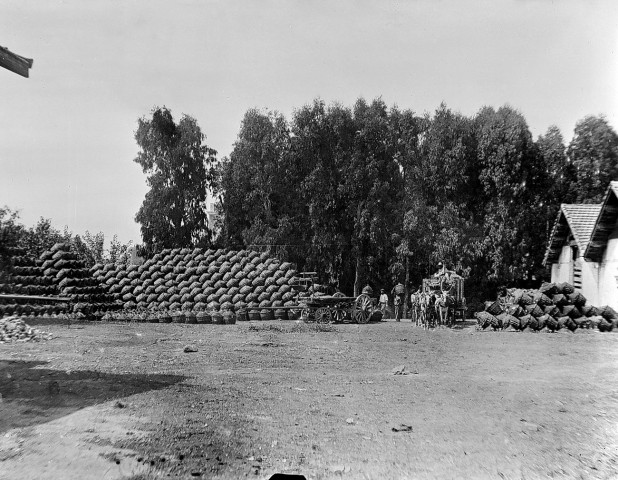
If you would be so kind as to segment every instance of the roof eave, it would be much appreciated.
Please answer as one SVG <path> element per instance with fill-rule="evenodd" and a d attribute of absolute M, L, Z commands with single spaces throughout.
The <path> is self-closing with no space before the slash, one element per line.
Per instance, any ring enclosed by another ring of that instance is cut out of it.
<path fill-rule="evenodd" d="M 607 239 L 618 217 L 618 182 L 612 181 L 608 188 L 598 217 L 593 229 L 590 239 L 583 257 L 588 261 L 596 262 L 600 261 L 603 252 L 607 243 Z M 617 205 L 609 205 L 612 201 Z M 608 224 L 612 227 L 608 232 Z"/>
<path fill-rule="evenodd" d="M 568 226 L 568 222 L 565 215 L 563 211 L 563 204 L 561 204 L 560 209 L 558 213 L 551 232 L 543 260 L 542 265 L 546 266 L 550 263 L 554 263 L 553 260 L 557 260 L 557 257 L 559 257 L 559 250 L 556 256 L 556 252 L 555 254 L 556 246 L 554 245 L 558 240 L 556 237 L 558 229 L 562 223 L 566 223 Z M 560 221 L 564 218 L 564 222 Z"/>

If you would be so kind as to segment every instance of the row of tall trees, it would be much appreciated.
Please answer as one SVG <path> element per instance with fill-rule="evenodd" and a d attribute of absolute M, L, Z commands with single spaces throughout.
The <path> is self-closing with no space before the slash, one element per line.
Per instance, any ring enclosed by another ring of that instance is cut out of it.
<path fill-rule="evenodd" d="M 318 271 L 324 280 L 347 292 L 358 291 L 365 283 L 385 287 L 399 280 L 415 286 L 442 261 L 469 279 L 466 287 L 480 298 L 489 295 L 498 284 L 533 284 L 548 274 L 540 263 L 560 203 L 600 202 L 610 180 L 618 178 L 618 136 L 603 117 L 589 116 L 577 123 L 572 141 L 568 145 L 555 125 L 535 141 L 522 114 L 509 106 L 483 108 L 471 118 L 452 111 L 444 104 L 431 114 L 419 115 L 412 111 L 389 108 L 380 98 L 369 103 L 361 98 L 351 107 L 316 100 L 296 110 L 289 120 L 279 113 L 250 109 L 245 115 L 231 155 L 219 163 L 194 118 L 184 115 L 177 124 L 168 108 L 154 108 L 151 118 L 140 118 L 135 136 L 140 150 L 135 161 L 144 169 L 150 189 L 135 219 L 140 225 L 146 254 L 163 248 L 213 245 L 235 248 L 258 248 L 297 264 L 299 268 Z M 221 198 L 219 237 L 214 240 L 206 218 L 206 194 L 209 189 Z"/>
<path fill-rule="evenodd" d="M 535 141 L 522 114 L 509 106 L 483 108 L 470 118 L 441 105 L 433 114 L 418 115 L 409 110 L 388 107 L 380 98 L 370 103 L 360 98 L 352 108 L 317 100 L 295 111 L 290 120 L 277 113 L 251 109 L 245 114 L 233 152 L 219 163 L 215 185 L 221 200 L 221 229 L 219 243 L 230 248 L 262 248 L 298 264 L 301 269 L 316 270 L 326 280 L 346 292 L 357 291 L 365 284 L 387 286 L 398 280 L 416 286 L 441 260 L 468 278 L 467 288 L 482 298 L 500 284 L 528 284 L 540 281 L 545 272 L 541 265 L 547 239 L 561 202 L 600 202 L 610 179 L 618 179 L 618 137 L 603 117 L 588 116 L 578 123 L 568 148 L 556 126 Z"/>

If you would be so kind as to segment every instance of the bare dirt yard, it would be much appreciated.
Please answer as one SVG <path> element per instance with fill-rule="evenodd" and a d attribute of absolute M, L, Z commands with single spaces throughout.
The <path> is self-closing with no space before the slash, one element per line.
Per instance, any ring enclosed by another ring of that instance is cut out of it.
<path fill-rule="evenodd" d="M 453 479 L 618 478 L 618 334 L 594 331 L 546 333 L 478 332 L 472 327 L 423 331 L 408 322 L 326 326 L 274 321 L 228 325 L 120 324 L 47 325 L 39 327 L 54 334 L 52 341 L 0 345 L 0 479 L 49 479 L 268 478 L 276 472 L 303 474 L 310 479 Z M 183 352 L 189 343 L 197 347 L 197 352 Z"/>

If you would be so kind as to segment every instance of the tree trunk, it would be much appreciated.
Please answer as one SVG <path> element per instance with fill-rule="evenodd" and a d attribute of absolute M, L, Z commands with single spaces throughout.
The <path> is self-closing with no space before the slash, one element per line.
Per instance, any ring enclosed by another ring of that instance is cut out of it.
<path fill-rule="evenodd" d="M 356 267 L 354 287 L 354 296 L 356 297 L 361 294 L 362 286 L 362 263 L 361 256 L 362 255 L 358 254 L 356 260 Z"/>
<path fill-rule="evenodd" d="M 410 296 L 409 287 L 409 277 L 410 279 L 409 270 L 409 256 L 410 255 L 406 254 L 405 263 L 405 274 L 404 293 L 405 297 L 404 298 L 404 311 L 403 309 L 404 315 L 407 314 L 408 310 L 408 301 Z"/>

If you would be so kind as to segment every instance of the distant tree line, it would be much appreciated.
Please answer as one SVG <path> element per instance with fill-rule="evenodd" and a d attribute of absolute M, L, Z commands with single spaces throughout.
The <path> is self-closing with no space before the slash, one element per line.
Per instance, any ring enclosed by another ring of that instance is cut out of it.
<path fill-rule="evenodd" d="M 0 207 L 0 276 L 8 271 L 7 267 L 15 248 L 23 249 L 26 256 L 37 258 L 44 252 L 48 250 L 56 243 L 69 243 L 78 257 L 89 267 L 97 263 L 127 264 L 130 260 L 130 249 L 132 242 L 124 244 L 119 241 L 116 235 L 112 238 L 108 249 L 104 248 L 105 237 L 102 231 L 94 235 L 87 231 L 82 235 L 71 233 L 66 226 L 63 232 L 53 227 L 50 219 L 40 218 L 36 225 L 28 228 L 20 222 L 19 212 L 8 207 Z"/>
<path fill-rule="evenodd" d="M 323 280 L 348 293 L 357 292 L 366 283 L 378 288 L 399 281 L 415 287 L 442 262 L 467 278 L 466 291 L 480 299 L 494 294 L 497 285 L 535 285 L 548 276 L 541 264 L 546 244 L 560 203 L 599 202 L 611 179 L 618 179 L 618 137 L 603 117 L 589 116 L 578 122 L 568 148 L 558 128 L 553 126 L 535 141 L 522 114 L 509 106 L 484 108 L 470 118 L 441 105 L 433 114 L 418 115 L 409 110 L 388 107 L 380 98 L 370 103 L 360 98 L 352 108 L 316 100 L 294 112 L 290 121 L 279 113 L 250 109 L 244 116 L 232 153 L 220 162 L 213 183 L 221 199 L 219 244 L 228 248 L 258 248 L 297 264 L 299 269 L 318 271 Z"/>
<path fill-rule="evenodd" d="M 205 137 L 195 119 L 185 114 L 177 124 L 167 108 L 154 107 L 151 118 L 139 118 L 135 137 L 140 150 L 134 160 L 143 168 L 150 189 L 135 219 L 141 225 L 142 241 L 139 253 L 148 256 L 164 248 L 203 246 L 258 249 L 295 263 L 300 270 L 318 271 L 322 281 L 348 293 L 356 293 L 367 283 L 378 289 L 399 281 L 414 287 L 434 271 L 440 260 L 466 278 L 467 297 L 488 298 L 498 285 L 535 285 L 548 276 L 541 262 L 560 203 L 600 203 L 609 181 L 618 179 L 618 136 L 602 116 L 588 116 L 578 122 L 568 147 L 556 126 L 534 140 L 523 115 L 509 106 L 484 108 L 470 118 L 441 105 L 433 114 L 417 115 L 413 111 L 387 107 L 380 98 L 369 103 L 361 98 L 351 107 L 316 100 L 296 110 L 289 120 L 279 113 L 252 109 L 246 112 L 230 156 L 217 163 L 215 150 L 205 145 Z M 38 256 L 58 241 L 69 241 L 87 265 L 104 262 L 126 263 L 130 244 L 121 244 L 115 236 L 108 251 L 103 249 L 104 233 L 78 235 L 54 229 L 49 220 L 43 218 L 31 229 L 20 224 L 18 212 L 0 207 L 0 265 L 12 245 L 25 248 L 29 255 Z M 218 235 L 215 239 L 206 219 L 206 201 L 208 189 L 220 199 Z"/>

